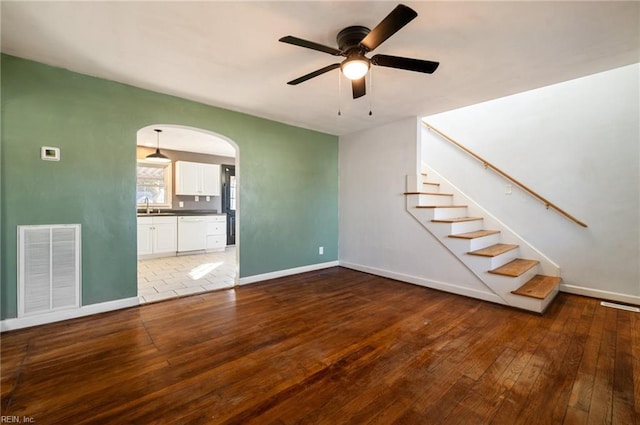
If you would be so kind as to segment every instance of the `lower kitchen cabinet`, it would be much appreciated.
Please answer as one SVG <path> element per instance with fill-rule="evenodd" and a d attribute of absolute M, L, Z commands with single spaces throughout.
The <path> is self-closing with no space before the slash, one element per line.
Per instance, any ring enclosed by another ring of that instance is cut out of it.
<path fill-rule="evenodd" d="M 190 215 L 186 216 L 168 216 L 137 217 L 137 236 L 138 242 L 137 253 L 139 258 L 146 258 L 186 254 L 206 251 L 213 252 L 223 252 L 226 248 L 226 215 Z"/>
<path fill-rule="evenodd" d="M 220 215 L 216 216 L 206 216 L 206 251 L 219 252 L 224 251 L 226 247 L 226 215 Z"/>
<path fill-rule="evenodd" d="M 148 256 L 175 255 L 177 248 L 177 219 L 174 215 L 170 217 L 138 217 L 137 222 L 137 236 L 138 244 L 137 253 L 139 257 L 144 256 Z"/>

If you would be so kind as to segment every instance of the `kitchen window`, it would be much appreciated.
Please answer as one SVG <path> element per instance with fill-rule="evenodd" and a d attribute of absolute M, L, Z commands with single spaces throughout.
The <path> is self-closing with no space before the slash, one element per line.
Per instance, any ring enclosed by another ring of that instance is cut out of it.
<path fill-rule="evenodd" d="M 235 211 L 236 209 L 236 177 L 234 176 L 230 176 L 230 192 L 229 196 L 230 200 L 230 210 Z"/>
<path fill-rule="evenodd" d="M 138 208 L 147 208 L 147 202 L 149 207 L 158 208 L 172 208 L 172 194 L 171 190 L 172 182 L 172 163 L 161 164 L 140 160 L 137 161 L 137 169 L 136 203 Z"/>

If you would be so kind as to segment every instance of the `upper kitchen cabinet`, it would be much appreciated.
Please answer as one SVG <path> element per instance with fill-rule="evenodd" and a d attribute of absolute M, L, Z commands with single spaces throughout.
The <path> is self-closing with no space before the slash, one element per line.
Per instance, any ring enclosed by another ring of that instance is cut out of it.
<path fill-rule="evenodd" d="M 184 161 L 175 161 L 175 179 L 176 195 L 193 195 L 216 196 L 220 196 L 220 165 L 214 164 L 197 163 Z"/>

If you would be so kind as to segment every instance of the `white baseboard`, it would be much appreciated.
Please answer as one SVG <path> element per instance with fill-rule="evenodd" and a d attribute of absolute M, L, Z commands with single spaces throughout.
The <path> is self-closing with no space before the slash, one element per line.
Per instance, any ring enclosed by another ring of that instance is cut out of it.
<path fill-rule="evenodd" d="M 302 273 L 312 271 L 339 266 L 339 261 L 332 261 L 330 262 L 322 263 L 299 267 L 295 268 L 276 271 L 268 273 L 244 277 L 240 278 L 238 282 L 239 285 L 245 285 L 255 283 L 266 280 L 278 278 Z"/>
<path fill-rule="evenodd" d="M 339 266 L 400 281 L 426 287 L 473 298 L 491 302 L 504 305 L 505 301 L 497 295 L 492 293 L 484 292 L 469 288 L 449 283 L 436 281 L 414 276 L 392 271 L 341 261 Z"/>
<path fill-rule="evenodd" d="M 561 283 L 558 289 L 562 292 L 591 297 L 594 298 L 621 302 L 629 304 L 640 305 L 640 296 L 635 296 L 624 294 L 576 286 Z"/>
<path fill-rule="evenodd" d="M 30 316 L 19 318 L 11 318 L 0 321 L 0 332 L 4 332 L 66 320 L 82 317 L 105 312 L 132 307 L 139 305 L 139 301 L 138 297 L 133 297 L 122 299 L 84 306 L 79 309 L 68 310 L 64 310 L 38 315 Z"/>

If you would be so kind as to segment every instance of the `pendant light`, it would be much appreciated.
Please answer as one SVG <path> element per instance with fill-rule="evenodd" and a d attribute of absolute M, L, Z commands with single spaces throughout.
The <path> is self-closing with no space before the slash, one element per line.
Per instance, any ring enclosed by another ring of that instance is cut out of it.
<path fill-rule="evenodd" d="M 160 133 L 163 131 L 160 129 L 154 129 L 155 132 L 157 132 L 157 146 L 155 152 L 147 156 L 146 155 L 146 160 L 153 162 L 164 163 L 168 163 L 172 160 L 160 152 L 159 147 L 159 139 Z"/>

